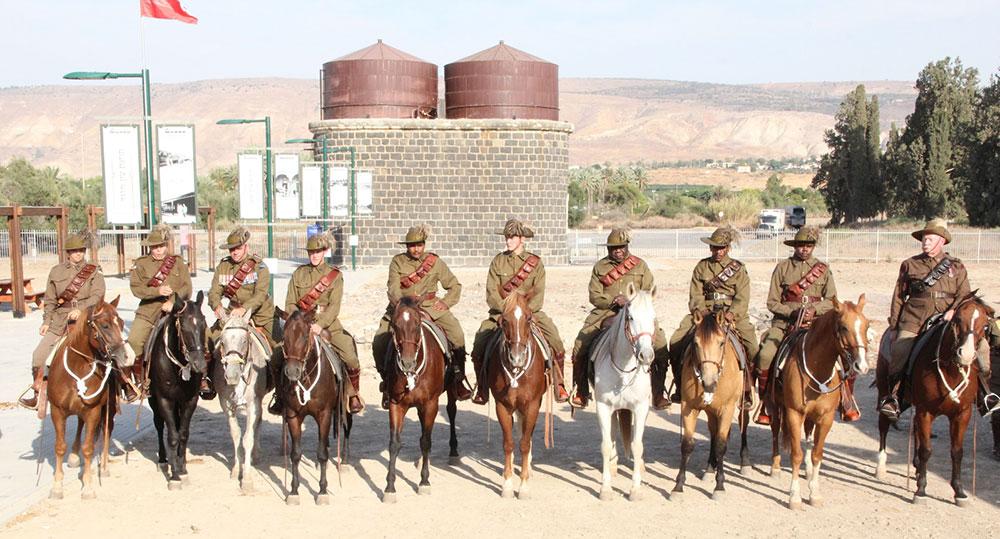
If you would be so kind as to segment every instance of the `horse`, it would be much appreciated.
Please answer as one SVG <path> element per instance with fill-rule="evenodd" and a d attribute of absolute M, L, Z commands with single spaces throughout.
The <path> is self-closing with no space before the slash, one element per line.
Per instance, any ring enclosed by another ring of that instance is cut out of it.
<path fill-rule="evenodd" d="M 806 460 L 806 475 L 810 492 L 809 503 L 816 508 L 822 505 L 819 483 L 825 440 L 831 428 L 841 400 L 841 387 L 852 374 L 866 374 L 869 368 L 866 354 L 868 349 L 869 321 L 862 312 L 866 302 L 865 295 L 861 294 L 856 304 L 833 299 L 833 309 L 815 318 L 809 329 L 795 337 L 790 346 L 790 354 L 781 373 L 781 387 L 774 394 L 776 416 L 772 416 L 772 476 L 780 471 L 780 458 L 779 443 L 791 451 L 791 480 L 788 505 L 790 509 L 802 509 L 799 472 L 804 458 L 801 440 L 804 433 L 807 438 L 812 434 L 813 444 L 810 459 Z"/>
<path fill-rule="evenodd" d="M 187 475 L 186 462 L 191 419 L 198 402 L 200 382 L 207 369 L 205 350 L 206 321 L 201 309 L 205 294 L 200 290 L 194 302 L 174 294 L 172 311 L 161 315 L 144 347 L 144 353 L 149 371 L 150 391 L 149 401 L 158 438 L 158 462 L 161 469 L 168 473 L 168 490 L 179 490 Z M 167 442 L 164 444 L 164 425 L 167 430 Z"/>
<path fill-rule="evenodd" d="M 421 478 L 418 488 L 418 495 L 430 494 L 429 461 L 433 426 L 438 412 L 440 395 L 445 392 L 445 369 L 446 363 L 444 349 L 447 345 L 443 333 L 437 336 L 429 321 L 424 321 L 420 305 L 420 298 L 408 296 L 403 298 L 395 305 L 390 322 L 392 341 L 390 352 L 392 361 L 387 361 L 385 384 L 389 397 L 389 466 L 387 474 L 387 485 L 383 494 L 383 503 L 393 503 L 397 500 L 395 486 L 397 457 L 402 445 L 401 436 L 404 416 L 410 408 L 416 407 L 421 426 L 420 448 L 422 455 Z M 459 458 L 455 418 L 457 411 L 457 399 L 453 390 L 447 390 L 447 409 L 450 426 L 450 446 L 449 463 L 457 463 Z"/>
<path fill-rule="evenodd" d="M 83 466 L 81 498 L 92 499 L 97 497 L 92 485 L 91 467 L 97 433 L 103 430 L 105 457 L 111 430 L 115 405 L 114 388 L 109 389 L 109 382 L 113 385 L 112 370 L 130 368 L 135 358 L 122 336 L 124 324 L 116 309 L 120 298 L 116 298 L 108 304 L 102 299 L 95 305 L 83 310 L 68 332 L 65 341 L 56 349 L 49 372 L 46 392 L 51 408 L 51 418 L 55 432 L 55 472 L 50 497 L 57 500 L 63 497 L 63 461 L 67 447 L 65 436 L 66 418 L 71 415 L 78 417 L 77 442 L 74 446 L 75 455 L 82 429 L 85 433 L 82 446 Z M 106 472 L 107 458 L 102 458 L 102 475 Z M 107 425 L 101 427 L 102 417 Z"/>
<path fill-rule="evenodd" d="M 213 362 L 212 379 L 223 411 L 227 417 L 234 450 L 230 478 L 240 481 L 241 487 L 246 493 L 253 490 L 253 474 L 246 474 L 242 463 L 248 461 L 253 465 L 257 463 L 257 443 L 262 416 L 262 400 L 267 390 L 267 362 L 272 355 L 265 339 L 253 335 L 250 320 L 253 312 L 248 310 L 243 316 L 232 316 L 223 320 L 219 338 L 215 347 L 219 352 L 219 358 Z M 246 427 L 242 432 L 237 416 L 238 408 L 245 407 Z M 243 461 L 240 457 L 241 433 L 242 437 Z"/>
<path fill-rule="evenodd" d="M 531 473 L 532 449 L 532 436 L 541 406 L 541 402 L 548 385 L 543 351 L 532 325 L 532 311 L 527 305 L 535 290 L 531 290 L 527 294 L 517 291 L 510 293 L 504 300 L 503 310 L 499 319 L 499 342 L 494 348 L 494 356 L 487 361 L 485 381 L 495 399 L 497 418 L 503 433 L 504 463 L 502 497 L 513 498 L 513 421 L 516 413 L 521 427 L 520 447 L 521 451 L 520 485 L 517 494 L 519 499 L 529 499 L 530 493 L 528 481 Z"/>
<path fill-rule="evenodd" d="M 317 505 L 326 505 L 330 503 L 328 491 L 327 468 L 331 425 L 336 429 L 343 429 L 345 440 L 349 440 L 352 418 L 346 411 L 346 376 L 339 361 L 334 361 L 334 352 L 321 337 L 310 333 L 310 328 L 314 322 L 315 310 L 297 310 L 286 317 L 282 348 L 283 366 L 277 390 L 282 392 L 284 407 L 283 419 L 287 427 L 291 443 L 292 481 L 291 488 L 286 498 L 286 505 L 299 505 L 298 489 L 301 479 L 299 469 L 302 453 L 301 435 L 305 418 L 312 417 L 316 423 L 318 432 L 317 463 L 320 472 L 319 489 L 316 499 Z M 345 453 L 337 464 L 338 468 L 347 455 L 347 444 L 344 443 Z"/>
<path fill-rule="evenodd" d="M 748 421 L 748 412 L 741 404 L 745 388 L 745 378 L 742 372 L 737 346 L 741 346 L 725 311 L 705 314 L 697 310 L 693 315 L 694 326 L 692 342 L 684 352 L 681 380 L 681 413 L 682 427 L 681 460 L 673 493 L 682 494 L 685 485 L 688 462 L 694 448 L 694 435 L 699 414 L 704 411 L 707 417 L 710 433 L 710 447 L 706 475 L 715 473 L 715 487 L 711 498 L 719 501 L 725 494 L 724 458 L 728 445 L 728 440 L 736 407 L 740 405 L 741 457 L 741 475 L 749 473 L 750 466 L 746 432 Z"/>
<path fill-rule="evenodd" d="M 937 416 L 944 415 L 949 419 L 952 465 L 951 481 L 956 505 L 962 507 L 969 505 L 970 499 L 964 491 L 961 466 L 964 450 L 963 445 L 966 429 L 971 418 L 979 382 L 979 372 L 989 369 L 989 358 L 976 358 L 977 343 L 984 338 L 986 328 L 995 313 L 973 292 L 957 301 L 952 319 L 930 327 L 925 344 L 912 358 L 912 368 L 909 376 L 908 399 L 915 410 L 912 426 L 915 449 L 916 489 L 912 500 L 915 505 L 926 501 L 927 465 L 931 455 L 931 424 Z M 879 451 L 876 472 L 877 478 L 884 479 L 886 474 L 886 435 L 891 422 L 880 414 L 879 425 Z M 880 399 L 888 393 L 888 349 L 880 351 L 877 377 Z"/>
<path fill-rule="evenodd" d="M 643 434 L 651 398 L 650 366 L 654 357 L 652 342 L 655 325 L 655 315 L 653 304 L 655 289 L 648 291 L 637 290 L 630 282 L 625 293 L 629 302 L 611 319 L 607 330 L 598 337 L 593 347 L 595 399 L 602 438 L 601 446 L 603 467 L 600 500 L 610 500 L 612 496 L 611 480 L 617 471 L 617 454 L 615 430 L 620 430 L 625 451 L 632 454 L 633 466 L 632 483 L 629 498 L 636 501 L 640 496 L 641 476 L 644 467 L 643 456 Z"/>

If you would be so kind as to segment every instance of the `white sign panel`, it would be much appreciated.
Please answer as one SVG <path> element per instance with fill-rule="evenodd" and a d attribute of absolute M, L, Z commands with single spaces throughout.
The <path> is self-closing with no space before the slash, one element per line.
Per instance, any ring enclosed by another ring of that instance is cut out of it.
<path fill-rule="evenodd" d="M 241 219 L 264 219 L 264 201 L 263 156 L 257 153 L 238 154 L 239 210 Z"/>
<path fill-rule="evenodd" d="M 349 214 L 349 206 L 350 202 L 349 193 L 349 176 L 347 168 L 339 167 L 329 169 L 330 193 L 330 213 L 331 217 L 347 217 Z"/>
<path fill-rule="evenodd" d="M 104 181 L 106 219 L 109 224 L 128 225 L 140 224 L 143 219 L 141 197 L 140 134 L 138 125 L 101 125 L 102 165 Z"/>
<path fill-rule="evenodd" d="M 356 179 L 357 195 L 356 193 L 357 214 L 362 215 L 371 215 L 373 212 L 373 173 L 370 171 L 358 171 L 356 174 Z"/>
<path fill-rule="evenodd" d="M 302 165 L 301 171 L 302 185 L 302 215 L 305 217 L 319 217 L 322 213 L 322 169 L 323 165 L 319 164 Z"/>
<path fill-rule="evenodd" d="M 295 154 L 274 154 L 274 181 L 273 185 L 275 200 L 275 215 L 277 219 L 296 219 L 300 218 L 299 207 L 299 156 Z"/>
<path fill-rule="evenodd" d="M 196 173 L 195 158 L 194 125 L 158 125 L 156 141 L 158 174 L 159 178 L 161 214 L 163 222 L 173 224 L 194 223 L 197 215 L 195 192 Z"/>

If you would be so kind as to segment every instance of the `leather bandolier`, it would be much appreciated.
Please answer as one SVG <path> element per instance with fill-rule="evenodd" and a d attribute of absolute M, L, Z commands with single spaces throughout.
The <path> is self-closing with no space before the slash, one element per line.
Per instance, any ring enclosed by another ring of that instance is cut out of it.
<path fill-rule="evenodd" d="M 922 294 L 930 290 L 952 267 L 954 263 L 952 259 L 946 256 L 922 279 L 913 279 L 909 281 L 907 286 L 909 294 Z"/>
<path fill-rule="evenodd" d="M 164 281 L 166 280 L 175 264 L 178 257 L 176 256 L 167 256 L 153 277 L 147 282 L 147 286 L 155 288 L 161 286 Z"/>
<path fill-rule="evenodd" d="M 97 266 L 93 264 L 86 264 L 74 277 L 70 283 L 57 299 L 57 305 L 61 306 L 72 301 L 79 292 L 85 281 L 97 270 Z"/>
<path fill-rule="evenodd" d="M 600 279 L 601 284 L 606 288 L 612 285 L 638 265 L 642 261 L 634 255 L 630 255 L 618 265 L 613 268 L 603 276 Z"/>
<path fill-rule="evenodd" d="M 501 286 L 502 296 L 505 297 L 518 288 L 528 277 L 531 273 L 536 268 L 540 261 L 539 257 L 535 255 L 529 255 L 517 273 L 509 280 Z"/>
<path fill-rule="evenodd" d="M 297 307 L 303 311 L 307 311 L 311 310 L 315 307 L 315 303 L 322 294 L 331 286 L 335 279 L 339 276 L 340 272 L 339 268 L 334 268 L 325 275 L 316 283 L 312 289 L 296 302 Z"/>
<path fill-rule="evenodd" d="M 803 293 L 817 280 L 827 271 L 828 267 L 825 263 L 819 262 L 812 267 L 798 282 L 788 286 L 782 294 L 782 302 L 791 303 L 805 303 L 821 301 L 823 298 L 816 296 L 804 296 Z"/>
<path fill-rule="evenodd" d="M 737 260 L 733 260 L 702 287 L 705 299 L 713 300 L 726 299 L 731 300 L 734 298 L 726 294 L 717 293 L 716 291 L 724 286 L 732 277 L 736 275 L 743 266 L 742 262 Z"/>
<path fill-rule="evenodd" d="M 229 281 L 223 291 L 223 296 L 233 302 L 236 294 L 242 285 L 245 278 L 255 267 L 257 263 L 252 257 L 249 257 L 238 269 Z"/>
<path fill-rule="evenodd" d="M 413 272 L 401 278 L 400 283 L 401 288 L 406 289 L 411 287 L 416 284 L 426 276 L 433 267 L 438 259 L 437 255 L 433 253 L 429 253 L 428 255 L 418 268 Z"/>

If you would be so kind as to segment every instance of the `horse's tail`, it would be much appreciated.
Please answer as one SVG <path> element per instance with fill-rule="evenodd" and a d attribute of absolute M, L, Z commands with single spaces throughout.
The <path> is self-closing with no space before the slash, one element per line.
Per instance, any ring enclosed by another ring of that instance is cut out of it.
<path fill-rule="evenodd" d="M 622 409 L 615 412 L 614 414 L 617 418 L 624 448 L 625 454 L 631 456 L 632 426 L 632 411 L 627 409 Z"/>

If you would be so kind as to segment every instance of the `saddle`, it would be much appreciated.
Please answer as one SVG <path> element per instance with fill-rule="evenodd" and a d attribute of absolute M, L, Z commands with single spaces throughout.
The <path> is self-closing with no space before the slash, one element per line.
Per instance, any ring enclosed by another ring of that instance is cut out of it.
<path fill-rule="evenodd" d="M 798 327 L 787 332 L 780 343 L 770 368 L 767 392 L 768 400 L 782 390 L 783 384 L 782 373 L 783 375 L 785 365 L 799 339 L 807 333 L 809 327 Z"/>
<path fill-rule="evenodd" d="M 421 324 L 423 328 L 429 330 L 436 343 L 444 353 L 446 363 L 450 363 L 452 356 L 452 348 L 443 329 L 436 323 L 424 309 L 419 309 L 421 320 Z M 395 353 L 395 344 L 391 343 L 385 350 L 383 365 L 390 365 L 394 359 Z"/>
<path fill-rule="evenodd" d="M 529 326 L 533 337 L 540 349 L 545 363 L 546 370 L 551 369 L 553 353 L 551 347 L 541 332 L 540 328 L 532 321 Z M 483 368 L 485 369 L 494 353 L 500 347 L 503 337 L 503 332 L 498 326 L 492 332 L 487 341 L 483 359 Z"/>

